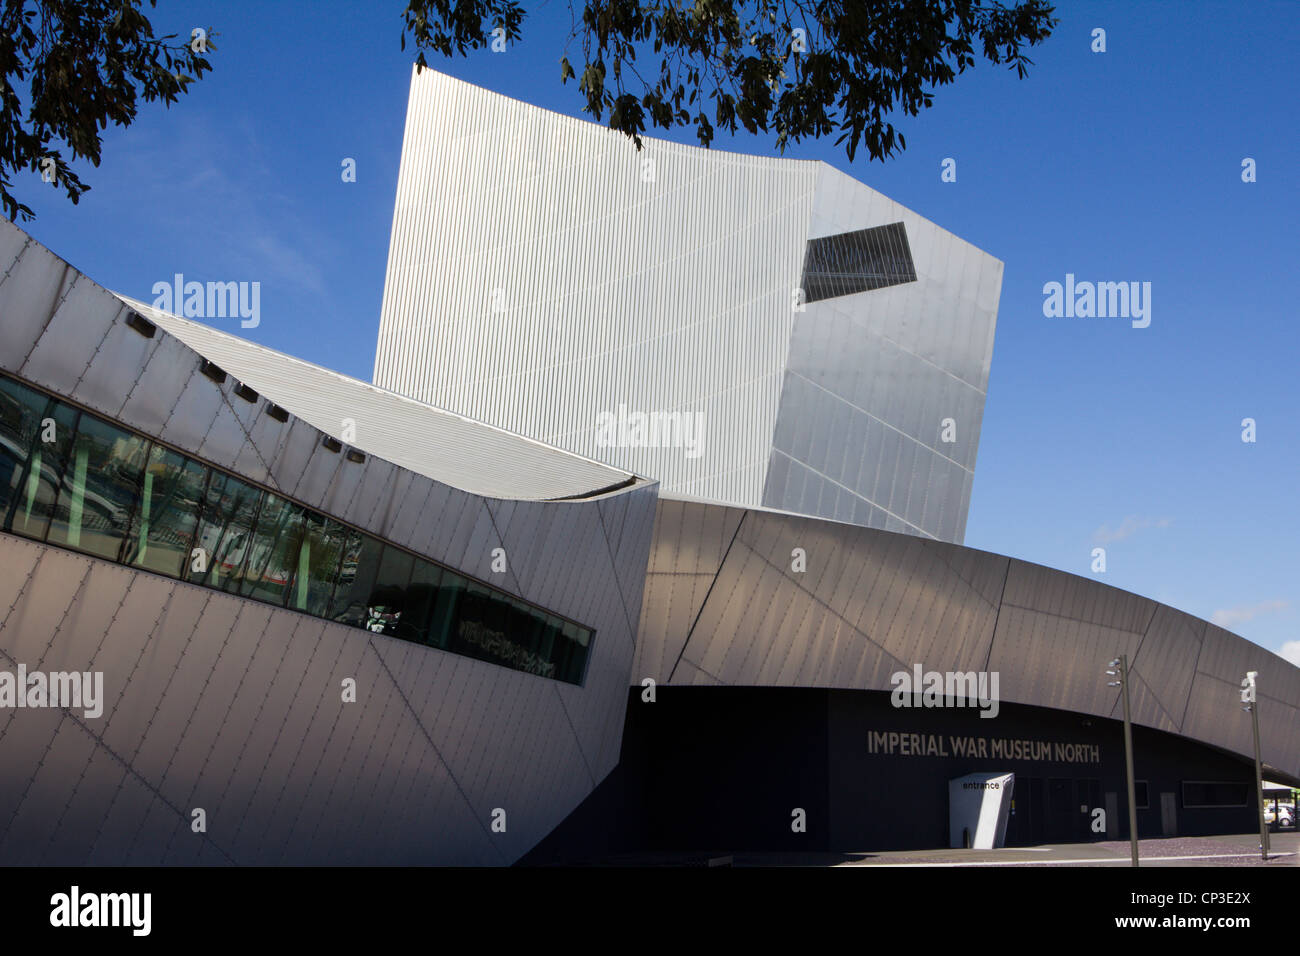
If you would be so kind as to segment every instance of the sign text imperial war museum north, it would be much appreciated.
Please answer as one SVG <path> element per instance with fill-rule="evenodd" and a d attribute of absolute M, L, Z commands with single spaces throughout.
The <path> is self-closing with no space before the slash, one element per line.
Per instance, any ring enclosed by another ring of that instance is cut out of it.
<path fill-rule="evenodd" d="M 868 753 L 895 756 L 911 756 L 956 757 L 1070 763 L 1100 763 L 1100 746 L 1095 744 L 1058 742 L 1023 739 L 966 735 L 950 735 L 871 730 L 867 732 Z"/>

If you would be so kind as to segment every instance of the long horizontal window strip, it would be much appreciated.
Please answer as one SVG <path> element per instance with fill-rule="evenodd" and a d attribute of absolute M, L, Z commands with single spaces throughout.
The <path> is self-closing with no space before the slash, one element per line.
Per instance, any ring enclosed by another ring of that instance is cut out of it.
<path fill-rule="evenodd" d="M 594 632 L 522 600 L 189 457 L 0 373 L 0 516 L 6 531 L 197 585 L 567 683 L 582 685 Z"/>
<path fill-rule="evenodd" d="M 807 245 L 802 281 L 805 303 L 916 281 L 917 277 L 904 224 L 900 222 L 811 240 Z"/>
<path fill-rule="evenodd" d="M 1251 785 L 1241 782 L 1198 781 L 1182 781 L 1183 807 L 1188 808 L 1244 807 L 1250 802 Z"/>

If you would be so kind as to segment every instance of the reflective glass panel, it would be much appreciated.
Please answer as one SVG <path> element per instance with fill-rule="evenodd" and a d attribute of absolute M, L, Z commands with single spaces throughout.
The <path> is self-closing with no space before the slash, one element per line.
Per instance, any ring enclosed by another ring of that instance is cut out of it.
<path fill-rule="evenodd" d="M 142 477 L 149 444 L 146 440 L 87 414 L 81 414 L 63 473 L 60 490 L 47 541 L 51 543 L 84 551 L 112 560 L 118 560 L 127 532 L 127 528 L 141 491 Z"/>
<path fill-rule="evenodd" d="M 186 580 L 229 591 L 237 591 L 254 521 L 262 491 L 223 473 L 212 471 L 205 496 L 202 516 L 192 558 L 186 569 Z"/>
<path fill-rule="evenodd" d="M 300 551 L 303 508 L 269 493 L 265 492 L 250 540 L 240 592 L 244 596 L 283 605 L 287 596 L 290 580 Z"/>
<path fill-rule="evenodd" d="M 312 512 L 304 512 L 301 517 L 301 530 L 297 537 L 297 554 L 289 602 L 291 608 L 321 617 L 326 616 L 337 581 L 347 534 L 346 529 L 338 523 Z"/>
<path fill-rule="evenodd" d="M 345 537 L 339 578 L 330 610 L 330 618 L 337 622 L 359 627 L 366 627 L 370 618 L 368 607 L 379 567 L 379 561 L 382 545 L 377 539 L 353 530 L 348 530 Z"/>
<path fill-rule="evenodd" d="M 413 556 L 396 548 L 385 546 L 379 565 L 379 571 L 367 604 L 368 615 L 367 628 L 373 632 L 398 636 L 409 639 L 414 636 L 407 617 L 408 588 L 414 562 Z"/>
<path fill-rule="evenodd" d="M 75 418 L 74 410 L 64 408 L 62 416 L 50 415 L 51 399 L 10 379 L 0 378 L 0 517 L 6 516 L 13 507 L 18 526 L 14 530 L 32 537 L 42 537 L 57 494 L 61 458 L 69 443 Z"/>
<path fill-rule="evenodd" d="M 161 446 L 154 445 L 150 451 L 142 482 L 140 502 L 131 521 L 127 553 L 130 564 L 175 578 L 180 576 L 184 564 L 188 561 L 206 485 L 208 470 L 196 462 Z"/>
<path fill-rule="evenodd" d="M 444 571 L 436 565 L 417 558 L 414 562 L 407 594 L 407 606 L 399 636 L 422 643 L 429 643 L 434 613 L 439 593 L 439 584 Z"/>

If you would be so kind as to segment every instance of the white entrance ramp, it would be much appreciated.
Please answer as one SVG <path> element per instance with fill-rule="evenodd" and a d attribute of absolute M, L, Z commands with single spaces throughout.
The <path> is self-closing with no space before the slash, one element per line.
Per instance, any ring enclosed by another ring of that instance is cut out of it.
<path fill-rule="evenodd" d="M 1003 846 L 1014 787 L 1014 773 L 973 773 L 949 781 L 950 846 L 989 849 Z"/>

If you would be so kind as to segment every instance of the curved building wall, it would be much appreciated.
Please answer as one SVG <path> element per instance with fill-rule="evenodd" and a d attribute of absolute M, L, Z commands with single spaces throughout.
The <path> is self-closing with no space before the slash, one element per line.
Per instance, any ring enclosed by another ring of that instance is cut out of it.
<path fill-rule="evenodd" d="M 647 573 L 633 679 L 653 678 L 660 684 L 807 687 L 892 690 L 891 675 L 921 665 L 925 671 L 998 671 L 1001 700 L 1111 718 L 1123 716 L 1119 690 L 1107 686 L 1106 663 L 1123 652 L 1131 661 L 1133 721 L 1254 758 L 1251 717 L 1240 708 L 1240 682 L 1249 669 L 1259 672 L 1262 753 L 1266 763 L 1291 779 L 1300 778 L 1300 668 L 1230 632 L 1154 601 L 1074 575 L 962 546 L 780 513 L 661 499 Z M 804 549 L 807 570 L 793 571 L 793 550 Z"/>
<path fill-rule="evenodd" d="M 824 163 L 726 153 L 646 138 L 639 153 L 625 137 L 597 125 L 545 111 L 426 69 L 412 77 L 374 376 L 375 384 L 661 481 L 662 492 L 744 506 L 766 506 L 956 541 L 964 534 L 1003 267 L 997 260 Z M 820 298 L 804 273 L 811 242 L 861 230 L 896 227 L 905 231 L 910 278 L 872 289 L 875 260 L 858 258 L 833 266 L 851 278 Z M 631 419 L 638 414 L 688 416 L 696 430 L 690 437 L 636 436 Z M 602 416 L 629 427 L 617 436 L 601 430 Z"/>
<path fill-rule="evenodd" d="M 266 402 L 233 398 L 234 379 L 218 384 L 200 372 L 201 356 L 161 329 L 147 338 L 125 324 L 131 309 L 8 223 L 0 224 L 0 368 L 98 414 L 340 520 L 470 574 L 596 631 L 584 684 L 569 685 L 237 597 L 8 534 L 0 534 L 0 671 L 102 671 L 105 702 L 102 716 L 88 719 L 79 708 L 0 708 L 0 860 L 10 864 L 301 863 L 510 863 L 546 835 L 617 763 L 656 488 L 642 481 L 619 493 L 573 502 L 510 501 L 469 494 L 371 455 L 360 464 L 322 446 L 325 433 L 291 414 L 281 423 L 266 415 Z M 344 704 L 340 687 L 346 676 L 357 680 L 357 702 Z M 494 548 L 506 549 L 507 573 L 495 575 L 490 564 Z M 206 811 L 206 833 L 190 828 L 195 807 Z M 505 810 L 505 832 L 491 828 L 495 809 Z"/>

